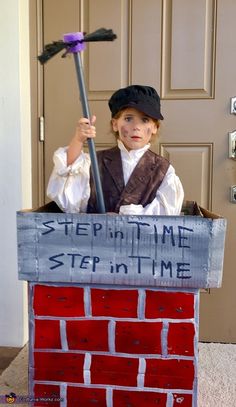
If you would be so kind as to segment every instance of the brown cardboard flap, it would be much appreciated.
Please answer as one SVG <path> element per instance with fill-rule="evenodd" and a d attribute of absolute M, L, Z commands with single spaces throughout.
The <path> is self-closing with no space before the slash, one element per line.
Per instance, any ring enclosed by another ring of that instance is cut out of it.
<path fill-rule="evenodd" d="M 38 208 L 31 210 L 34 212 L 51 213 L 63 213 L 63 212 L 59 207 L 54 201 L 52 201 Z"/>
<path fill-rule="evenodd" d="M 216 219 L 223 218 L 223 217 L 208 210 L 199 206 L 199 208 L 203 217 L 207 218 Z"/>
<path fill-rule="evenodd" d="M 188 216 L 203 216 L 200 210 L 200 208 L 197 203 L 198 202 L 192 201 L 190 201 L 186 200 L 185 202 L 184 200 L 181 211 L 181 215 Z"/>
<path fill-rule="evenodd" d="M 200 216 L 205 218 L 214 219 L 218 219 L 223 218 L 223 217 L 208 210 L 198 205 L 197 202 L 193 201 L 184 201 L 181 212 L 184 216 Z"/>

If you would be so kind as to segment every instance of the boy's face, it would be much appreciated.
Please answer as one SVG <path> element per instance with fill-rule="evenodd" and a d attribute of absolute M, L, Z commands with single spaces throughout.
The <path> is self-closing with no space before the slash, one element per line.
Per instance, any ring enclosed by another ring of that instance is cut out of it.
<path fill-rule="evenodd" d="M 127 108 L 121 112 L 120 118 L 115 119 L 114 117 L 112 120 L 112 125 L 114 131 L 119 133 L 119 138 L 123 143 L 128 151 L 143 148 L 150 140 L 152 135 L 157 133 L 157 126 L 153 119 L 141 112 L 133 108 Z"/>

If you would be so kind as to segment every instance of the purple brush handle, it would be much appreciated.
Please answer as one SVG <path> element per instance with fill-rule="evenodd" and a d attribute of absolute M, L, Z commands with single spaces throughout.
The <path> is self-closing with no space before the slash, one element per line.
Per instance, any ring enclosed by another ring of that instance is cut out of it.
<path fill-rule="evenodd" d="M 84 37 L 83 33 L 81 32 L 77 32 L 73 33 L 65 33 L 63 37 L 64 43 L 70 43 L 76 41 L 83 41 Z M 70 47 L 69 50 L 70 53 L 77 53 L 83 51 L 85 48 L 86 47 L 84 42 L 78 42 L 74 47 Z"/>

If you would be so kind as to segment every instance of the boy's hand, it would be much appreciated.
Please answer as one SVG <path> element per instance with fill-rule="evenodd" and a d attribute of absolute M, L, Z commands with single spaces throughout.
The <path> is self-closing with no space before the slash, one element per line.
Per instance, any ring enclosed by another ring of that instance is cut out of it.
<path fill-rule="evenodd" d="M 96 129 L 94 125 L 96 120 L 96 116 L 93 115 L 90 121 L 88 118 L 82 118 L 78 121 L 76 129 L 75 134 L 68 147 L 67 154 L 67 166 L 71 165 L 78 158 L 82 151 L 84 142 L 88 139 L 93 139 L 96 135 Z"/>
<path fill-rule="evenodd" d="M 91 119 L 91 121 L 87 118 L 82 118 L 78 121 L 76 129 L 75 138 L 78 142 L 83 143 L 89 138 L 95 138 L 96 136 L 96 129 L 94 125 L 96 121 L 96 116 L 93 115 Z"/>

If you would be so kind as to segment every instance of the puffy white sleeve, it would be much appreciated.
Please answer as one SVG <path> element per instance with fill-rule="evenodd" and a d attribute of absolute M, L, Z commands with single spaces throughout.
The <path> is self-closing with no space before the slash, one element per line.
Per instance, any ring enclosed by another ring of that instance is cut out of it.
<path fill-rule="evenodd" d="M 166 174 L 158 190 L 157 190 L 155 199 L 149 204 L 144 207 L 141 205 L 133 205 L 135 204 L 121 206 L 119 213 L 125 215 L 180 215 L 183 201 L 184 197 L 184 193 L 183 188 L 181 182 L 179 178 L 176 174 L 174 168 L 170 165 Z"/>
<path fill-rule="evenodd" d="M 57 203 L 58 206 L 65 212 L 73 212 L 71 213 L 80 212 L 85 213 L 87 209 L 87 205 L 90 195 L 90 186 L 89 182 L 90 176 L 90 158 L 88 154 L 83 152 L 80 155 L 72 165 L 67 166 L 67 147 L 62 147 L 55 152 L 53 157 L 54 167 L 48 183 L 47 192 L 48 197 Z"/>

